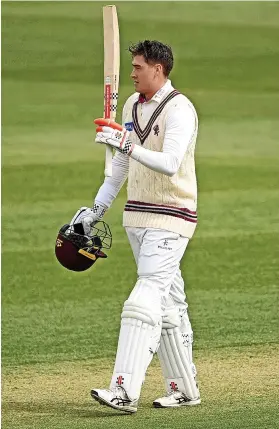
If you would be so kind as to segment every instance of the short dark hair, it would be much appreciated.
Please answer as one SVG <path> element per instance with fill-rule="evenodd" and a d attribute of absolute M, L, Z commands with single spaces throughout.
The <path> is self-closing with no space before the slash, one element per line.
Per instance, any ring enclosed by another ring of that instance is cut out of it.
<path fill-rule="evenodd" d="M 142 55 L 147 63 L 160 63 L 163 67 L 163 71 L 165 76 L 169 75 L 173 67 L 173 55 L 171 47 L 160 42 L 155 40 L 153 41 L 145 40 L 129 46 L 129 51 L 132 55 L 133 58 L 138 55 Z"/>

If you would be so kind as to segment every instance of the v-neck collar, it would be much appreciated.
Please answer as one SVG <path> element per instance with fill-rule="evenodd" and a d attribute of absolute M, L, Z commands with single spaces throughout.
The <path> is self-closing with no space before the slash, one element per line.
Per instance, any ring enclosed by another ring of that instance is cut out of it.
<path fill-rule="evenodd" d="M 145 128 L 142 130 L 139 124 L 137 112 L 137 108 L 139 103 L 138 99 L 134 104 L 132 112 L 133 121 L 134 125 L 134 129 L 137 135 L 140 140 L 142 145 L 145 141 L 150 133 L 153 125 L 156 120 L 161 113 L 167 103 L 174 97 L 180 94 L 179 91 L 175 90 L 172 91 L 164 98 L 162 100 L 158 105 L 157 107 L 151 116 Z"/>

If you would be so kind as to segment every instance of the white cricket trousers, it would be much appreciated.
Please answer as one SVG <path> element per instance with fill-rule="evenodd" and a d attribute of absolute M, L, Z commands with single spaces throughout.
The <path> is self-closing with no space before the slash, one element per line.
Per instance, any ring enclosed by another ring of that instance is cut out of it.
<path fill-rule="evenodd" d="M 154 354 L 158 351 L 163 324 L 168 322 L 173 327 L 180 326 L 187 313 L 187 305 L 185 300 L 184 285 L 180 270 L 180 261 L 186 249 L 189 239 L 175 233 L 159 229 L 126 227 L 126 229 L 137 266 L 138 279 L 129 297 L 125 302 L 121 316 L 121 324 L 116 358 L 110 388 L 117 386 L 123 387 L 131 400 L 137 400 L 140 396 L 140 392 L 147 368 Z M 167 385 L 170 377 L 180 376 L 180 374 L 170 374 L 165 371 L 164 375 Z M 187 321 L 190 330 L 190 324 L 188 319 Z"/>
<path fill-rule="evenodd" d="M 188 307 L 184 290 L 184 283 L 181 275 L 180 266 L 180 262 L 186 249 L 189 239 L 176 233 L 161 229 L 143 228 L 126 227 L 128 238 L 136 261 L 138 278 L 150 280 L 159 293 L 155 294 L 161 299 L 161 315 L 163 316 L 167 307 L 175 305 L 180 314 L 184 314 Z M 133 299 L 133 290 L 130 296 Z"/>

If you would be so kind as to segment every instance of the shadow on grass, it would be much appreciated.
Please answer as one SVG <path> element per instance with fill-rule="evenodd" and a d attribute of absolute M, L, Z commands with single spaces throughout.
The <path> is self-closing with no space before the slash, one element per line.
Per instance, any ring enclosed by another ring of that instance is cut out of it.
<path fill-rule="evenodd" d="M 130 414 L 119 412 L 109 408 L 105 406 L 102 406 L 93 402 L 92 405 L 88 404 L 82 404 L 75 402 L 59 403 L 51 402 L 36 404 L 38 403 L 26 402 L 21 402 L 12 401 L 3 403 L 2 408 L 2 415 L 11 412 L 19 414 L 28 414 L 37 415 L 37 417 L 52 416 L 58 417 L 62 417 L 70 416 L 68 417 L 87 418 L 96 418 L 113 417 L 126 415 L 129 416 Z"/>

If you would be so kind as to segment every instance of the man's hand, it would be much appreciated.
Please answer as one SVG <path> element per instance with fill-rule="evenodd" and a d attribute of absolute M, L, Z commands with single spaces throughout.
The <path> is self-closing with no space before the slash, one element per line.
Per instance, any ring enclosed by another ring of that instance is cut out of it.
<path fill-rule="evenodd" d="M 120 125 L 108 119 L 101 118 L 94 120 L 94 123 L 98 125 L 96 129 L 97 133 L 95 141 L 97 143 L 107 144 L 115 148 L 124 154 L 129 155 L 133 152 L 134 145 L 129 139 L 129 131 Z"/>
<path fill-rule="evenodd" d="M 93 207 L 94 208 L 81 207 L 76 213 L 70 223 L 71 227 L 73 225 L 81 224 L 85 235 L 89 235 L 92 227 L 94 226 L 94 224 L 101 220 L 107 208 L 107 207 L 99 203 L 95 203 Z"/>

